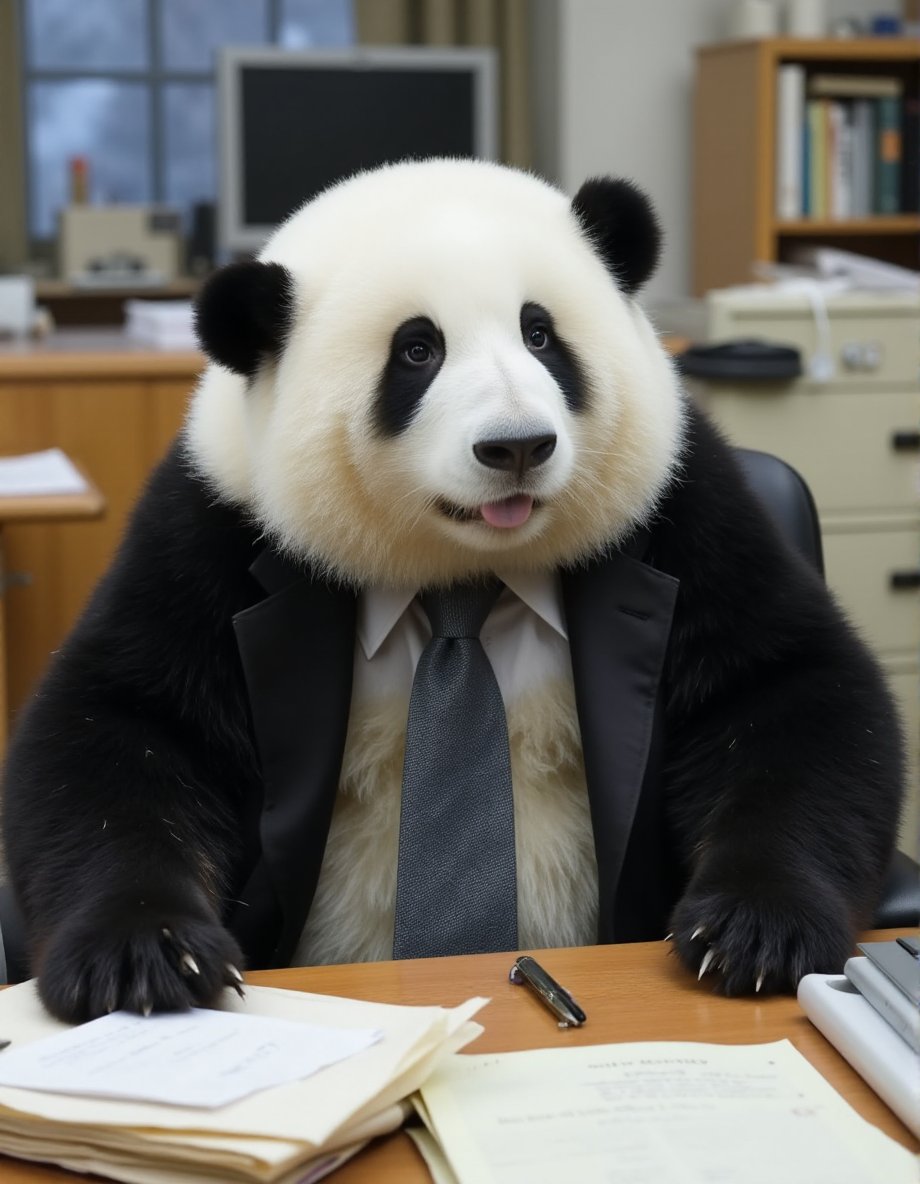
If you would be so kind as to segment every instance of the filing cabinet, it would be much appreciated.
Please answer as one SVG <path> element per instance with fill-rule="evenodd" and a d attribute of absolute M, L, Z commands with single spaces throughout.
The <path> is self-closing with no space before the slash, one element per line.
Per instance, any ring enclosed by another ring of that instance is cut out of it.
<path fill-rule="evenodd" d="M 791 463 L 809 483 L 820 517 L 828 585 L 881 662 L 906 727 L 910 767 L 910 795 L 900 839 L 901 848 L 916 857 L 920 852 L 920 479 L 920 294 L 850 293 L 823 298 L 816 308 L 804 294 L 783 294 L 765 287 L 712 291 L 705 300 L 706 336 L 711 343 L 753 338 L 799 348 L 805 372 L 801 378 L 786 382 L 692 380 L 693 393 L 734 444 L 774 453 Z"/>

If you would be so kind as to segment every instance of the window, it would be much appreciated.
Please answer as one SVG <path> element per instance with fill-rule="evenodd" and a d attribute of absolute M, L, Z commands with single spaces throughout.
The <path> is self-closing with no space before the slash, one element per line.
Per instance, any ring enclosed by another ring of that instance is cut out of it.
<path fill-rule="evenodd" d="M 216 198 L 216 143 L 214 80 L 216 52 L 221 45 L 278 44 L 292 48 L 349 46 L 354 42 L 353 0 L 78 0 L 21 0 L 22 14 L 29 226 L 32 238 L 45 239 L 54 236 L 58 210 L 69 200 L 71 160 L 84 158 L 91 201 L 161 203 L 177 208 L 186 216 L 194 203 Z"/>

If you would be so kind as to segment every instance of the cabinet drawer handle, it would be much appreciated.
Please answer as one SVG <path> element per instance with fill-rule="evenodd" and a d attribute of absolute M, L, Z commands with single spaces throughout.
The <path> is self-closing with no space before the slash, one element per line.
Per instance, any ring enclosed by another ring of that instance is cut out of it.
<path fill-rule="evenodd" d="M 920 588 L 920 569 L 912 570 L 895 571 L 890 574 L 890 586 L 892 590 L 898 590 L 915 589 Z"/>
<path fill-rule="evenodd" d="M 893 432 L 891 439 L 892 448 L 896 451 L 920 451 L 920 430 L 914 429 L 900 429 Z"/>

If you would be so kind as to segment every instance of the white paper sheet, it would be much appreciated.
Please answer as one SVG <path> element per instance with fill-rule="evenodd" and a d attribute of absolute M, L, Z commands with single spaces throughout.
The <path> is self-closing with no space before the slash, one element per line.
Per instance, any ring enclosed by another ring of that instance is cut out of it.
<path fill-rule="evenodd" d="M 8 1050 L 0 1058 L 0 1085 L 73 1095 L 140 1100 L 190 1107 L 217 1108 L 267 1088 L 307 1078 L 321 1069 L 365 1050 L 381 1038 L 380 1030 L 336 1028 L 243 1014 L 194 1009 L 186 1013 L 142 1016 L 120 1011 L 21 1048 Z"/>
<path fill-rule="evenodd" d="M 917 1184 L 917 1159 L 858 1115 L 787 1040 L 769 1044 L 746 1046 L 682 1043 L 637 1043 L 452 1058 L 421 1086 L 423 1119 L 430 1125 L 459 1181 L 463 1184 L 550 1184 L 577 1179 L 580 1184 L 727 1184 Z"/>
<path fill-rule="evenodd" d="M 111 1135 L 131 1137 L 133 1131 L 156 1131 L 163 1135 L 200 1133 L 206 1143 L 213 1136 L 247 1140 L 251 1158 L 277 1164 L 279 1157 L 273 1154 L 273 1141 L 294 1142 L 304 1151 L 337 1145 L 343 1131 L 350 1140 L 354 1127 L 412 1093 L 442 1057 L 472 1041 L 483 1029 L 471 1019 L 488 1001 L 476 997 L 454 1008 L 387 1005 L 260 986 L 247 986 L 244 1000 L 228 988 L 222 1001 L 222 1011 L 346 1029 L 380 1027 L 385 1037 L 359 1057 L 328 1066 L 321 1075 L 278 1086 L 217 1109 L 190 1111 L 178 1106 L 122 1099 L 104 1099 L 0 1086 L 0 1151 L 6 1129 L 50 1135 L 58 1123 L 97 1132 L 100 1140 Z M 34 980 L 0 991 L 0 1035 L 13 1035 L 13 1047 L 0 1055 L 0 1061 L 15 1049 L 68 1028 L 50 1017 L 41 1004 Z"/>
<path fill-rule="evenodd" d="M 46 496 L 87 492 L 88 485 L 65 453 L 59 449 L 54 448 L 44 451 L 16 456 L 0 457 L 0 496 Z"/>

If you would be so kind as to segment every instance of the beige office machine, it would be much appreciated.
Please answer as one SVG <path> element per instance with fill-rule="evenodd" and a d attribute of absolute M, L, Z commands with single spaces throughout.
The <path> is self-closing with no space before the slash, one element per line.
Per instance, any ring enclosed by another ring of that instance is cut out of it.
<path fill-rule="evenodd" d="M 778 454 L 802 473 L 812 490 L 820 516 L 827 582 L 882 663 L 908 731 L 911 796 L 900 845 L 915 857 L 920 853 L 920 571 L 920 295 L 853 292 L 826 298 L 826 322 L 804 295 L 747 289 L 713 291 L 705 300 L 706 339 L 714 343 L 753 337 L 800 349 L 804 376 L 789 382 L 692 381 L 698 397 L 735 444 Z"/>
<path fill-rule="evenodd" d="M 59 239 L 59 264 L 61 277 L 74 285 L 91 287 L 118 286 L 153 286 L 166 284 L 176 278 L 180 268 L 180 227 L 178 214 L 170 209 L 140 205 L 80 205 L 65 207 L 60 214 Z"/>

